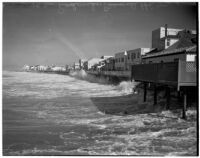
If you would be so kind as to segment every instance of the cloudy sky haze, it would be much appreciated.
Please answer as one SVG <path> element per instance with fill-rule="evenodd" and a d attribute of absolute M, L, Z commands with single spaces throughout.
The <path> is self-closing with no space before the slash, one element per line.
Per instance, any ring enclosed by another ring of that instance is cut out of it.
<path fill-rule="evenodd" d="M 179 28 L 196 29 L 197 20 L 196 3 L 49 3 L 3 3 L 3 69 L 11 67 L 20 67 L 26 64 L 34 65 L 39 64 L 45 64 L 49 65 L 54 64 L 63 65 L 72 63 L 80 58 L 100 57 L 102 55 L 113 55 L 118 52 L 143 47 L 151 47 L 151 31 L 156 29 L 166 24 L 170 27 L 175 28 Z"/>

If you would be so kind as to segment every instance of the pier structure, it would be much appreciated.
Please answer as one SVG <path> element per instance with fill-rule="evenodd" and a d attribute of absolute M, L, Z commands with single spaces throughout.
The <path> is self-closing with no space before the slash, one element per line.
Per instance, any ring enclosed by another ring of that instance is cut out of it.
<path fill-rule="evenodd" d="M 131 78 L 135 80 L 135 81 L 142 82 L 144 85 L 144 102 L 146 101 L 147 89 L 147 85 L 150 83 L 154 88 L 154 105 L 158 104 L 157 103 L 157 90 L 158 86 L 164 86 L 166 90 L 166 109 L 170 109 L 170 90 L 175 87 L 178 93 L 178 94 L 183 96 L 183 107 L 182 118 L 186 120 L 186 112 L 187 106 L 188 92 L 191 91 L 191 87 L 195 90 L 194 94 L 196 95 L 197 94 L 196 89 L 197 91 L 197 82 L 196 61 L 187 61 L 177 60 L 172 62 L 150 63 L 146 64 L 132 65 L 132 69 Z M 191 52 L 195 49 L 189 49 L 191 54 Z M 184 50 L 185 53 L 188 50 Z"/>

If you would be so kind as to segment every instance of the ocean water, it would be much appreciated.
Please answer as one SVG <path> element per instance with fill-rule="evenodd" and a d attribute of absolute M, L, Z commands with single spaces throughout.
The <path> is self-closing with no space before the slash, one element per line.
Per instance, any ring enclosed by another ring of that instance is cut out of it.
<path fill-rule="evenodd" d="M 180 111 L 165 111 L 160 107 L 153 107 L 151 101 L 142 103 L 142 93 L 133 94 L 132 90 L 137 83 L 133 82 L 122 82 L 117 85 L 108 84 L 105 79 L 99 79 L 82 72 L 65 75 L 26 72 L 3 71 L 3 155 L 196 155 L 197 151 L 196 128 L 196 111 L 192 109 L 187 110 L 188 120 L 186 121 L 180 119 Z M 152 99 L 149 94 L 148 99 Z"/>

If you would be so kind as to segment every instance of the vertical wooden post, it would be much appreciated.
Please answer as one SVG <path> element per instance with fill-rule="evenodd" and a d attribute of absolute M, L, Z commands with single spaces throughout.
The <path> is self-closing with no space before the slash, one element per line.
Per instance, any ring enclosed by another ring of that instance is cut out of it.
<path fill-rule="evenodd" d="M 170 88 L 168 87 L 166 87 L 166 110 L 169 110 L 170 106 Z"/>
<path fill-rule="evenodd" d="M 176 93 L 178 93 L 178 101 L 181 102 L 182 102 L 181 97 L 181 91 L 180 90 Z"/>
<path fill-rule="evenodd" d="M 184 94 L 183 98 L 184 98 L 183 104 L 182 117 L 183 119 L 187 119 L 186 113 L 187 103 L 187 95 L 185 91 Z"/>
<path fill-rule="evenodd" d="M 146 98 L 147 90 L 147 84 L 148 83 L 144 82 L 144 102 L 146 102 Z"/>
<path fill-rule="evenodd" d="M 154 105 L 157 105 L 157 88 L 155 83 L 154 86 Z"/>

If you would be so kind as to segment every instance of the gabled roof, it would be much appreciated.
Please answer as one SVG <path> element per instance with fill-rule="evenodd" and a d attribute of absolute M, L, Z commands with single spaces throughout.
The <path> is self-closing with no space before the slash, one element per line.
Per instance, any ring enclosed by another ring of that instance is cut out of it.
<path fill-rule="evenodd" d="M 166 50 L 168 49 L 159 52 L 148 54 L 147 53 L 144 57 L 143 55 L 143 58 L 148 58 L 153 57 L 166 55 L 180 53 L 182 52 L 187 53 L 196 53 L 197 49 L 196 50 L 197 46 L 195 44 L 194 46 L 186 47 L 179 48 L 170 50 Z"/>
<path fill-rule="evenodd" d="M 194 46 L 195 45 L 195 41 L 193 40 L 194 36 L 189 36 L 182 38 L 178 41 L 166 49 L 167 50 L 179 49 L 180 48 Z"/>
<path fill-rule="evenodd" d="M 182 38 L 178 41 L 166 49 L 161 51 L 159 51 L 156 49 L 155 49 L 151 51 L 142 57 L 145 58 L 154 57 L 159 56 L 172 54 L 184 52 L 189 53 L 189 52 L 192 53 L 196 53 L 197 50 L 196 49 L 197 46 L 195 40 L 193 40 L 196 36 L 189 34 L 188 34 Z"/>

